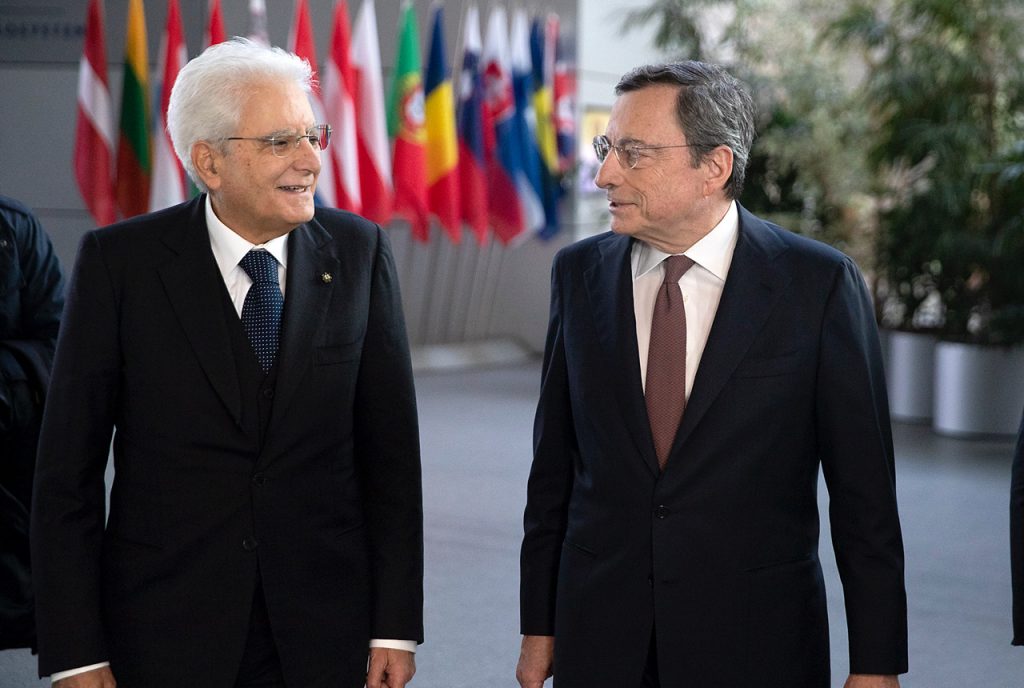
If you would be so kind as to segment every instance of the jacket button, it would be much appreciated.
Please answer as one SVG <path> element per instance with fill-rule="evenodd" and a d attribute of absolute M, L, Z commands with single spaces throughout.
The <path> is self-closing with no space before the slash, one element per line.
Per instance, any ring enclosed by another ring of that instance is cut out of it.
<path fill-rule="evenodd" d="M 266 481 L 265 475 L 261 473 L 256 473 L 252 478 L 252 482 L 255 486 L 260 487 L 264 485 Z"/>
<path fill-rule="evenodd" d="M 274 389 L 270 387 L 268 387 L 264 389 L 262 393 L 265 398 L 269 399 L 273 398 L 274 394 Z"/>
<path fill-rule="evenodd" d="M 667 507 L 663 505 L 659 505 L 653 510 L 653 514 L 657 519 L 662 520 L 668 517 L 670 511 Z"/>
<path fill-rule="evenodd" d="M 254 551 L 259 545 L 258 540 L 254 537 L 246 537 L 242 542 L 242 546 L 245 551 L 250 552 Z"/>

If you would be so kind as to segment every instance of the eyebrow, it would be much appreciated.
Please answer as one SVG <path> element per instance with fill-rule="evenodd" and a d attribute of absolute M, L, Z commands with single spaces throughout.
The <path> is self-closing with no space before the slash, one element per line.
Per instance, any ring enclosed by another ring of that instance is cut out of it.
<path fill-rule="evenodd" d="M 627 145 L 639 145 L 637 146 L 647 145 L 646 141 L 632 137 L 623 137 L 613 144 L 619 147 Z"/>

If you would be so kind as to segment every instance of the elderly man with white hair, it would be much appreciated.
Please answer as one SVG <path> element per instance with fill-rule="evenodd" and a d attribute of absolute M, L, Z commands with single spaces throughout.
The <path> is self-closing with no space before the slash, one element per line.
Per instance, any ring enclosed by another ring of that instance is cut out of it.
<path fill-rule="evenodd" d="M 41 675 L 64 687 L 175 688 L 405 686 L 414 672 L 413 651 L 422 638 L 422 503 L 417 418 L 409 354 L 394 263 L 387 239 L 379 227 L 351 213 L 314 207 L 314 191 L 331 128 L 315 120 L 308 98 L 312 75 L 308 64 L 294 55 L 238 39 L 209 48 L 180 71 L 171 99 L 167 123 L 177 154 L 202 194 L 184 204 L 90 232 L 83 238 L 69 290 L 41 438 L 32 528 Z M 115 476 L 106 514 L 104 474 L 112 435 Z"/>

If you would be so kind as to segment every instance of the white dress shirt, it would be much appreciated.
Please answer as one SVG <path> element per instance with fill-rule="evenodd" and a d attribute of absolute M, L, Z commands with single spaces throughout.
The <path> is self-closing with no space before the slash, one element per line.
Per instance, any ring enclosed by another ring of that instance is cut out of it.
<path fill-rule="evenodd" d="M 281 291 L 285 293 L 288 233 L 264 244 L 254 245 L 226 226 L 215 214 L 209 196 L 206 197 L 205 212 L 211 247 L 217 265 L 236 311 L 240 317 L 245 297 L 253 281 L 238 263 L 250 250 L 260 248 L 265 249 L 274 256 L 278 263 L 278 274 Z M 415 652 L 417 645 L 414 640 L 372 639 L 369 647 L 382 647 Z M 51 677 L 52 682 L 109 665 L 109 661 L 54 673 Z"/>
<path fill-rule="evenodd" d="M 725 216 L 711 231 L 683 253 L 695 263 L 681 278 L 679 284 L 683 297 L 686 320 L 686 397 L 689 398 L 698 367 L 714 320 L 731 264 L 738 236 L 738 211 L 736 203 L 732 202 Z M 646 370 L 654 306 L 658 291 L 664 280 L 664 259 L 670 256 L 641 241 L 636 241 L 632 246 L 631 259 L 635 321 L 642 384 L 646 389 Z"/>

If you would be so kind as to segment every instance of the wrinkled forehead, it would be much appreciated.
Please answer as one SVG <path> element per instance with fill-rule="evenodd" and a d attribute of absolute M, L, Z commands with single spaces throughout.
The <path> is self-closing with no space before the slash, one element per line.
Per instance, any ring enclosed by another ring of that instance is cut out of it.
<path fill-rule="evenodd" d="M 653 85 L 635 91 L 631 91 L 621 94 L 614 103 L 605 134 L 614 145 L 662 143 L 669 138 L 678 139 L 683 133 L 679 123 L 676 106 L 679 87 L 664 85 Z"/>
<path fill-rule="evenodd" d="M 245 95 L 239 111 L 238 127 L 249 132 L 258 132 L 262 134 L 297 132 L 305 132 L 316 123 L 309 95 L 297 83 L 284 81 L 264 81 L 255 83 L 245 91 Z"/>

